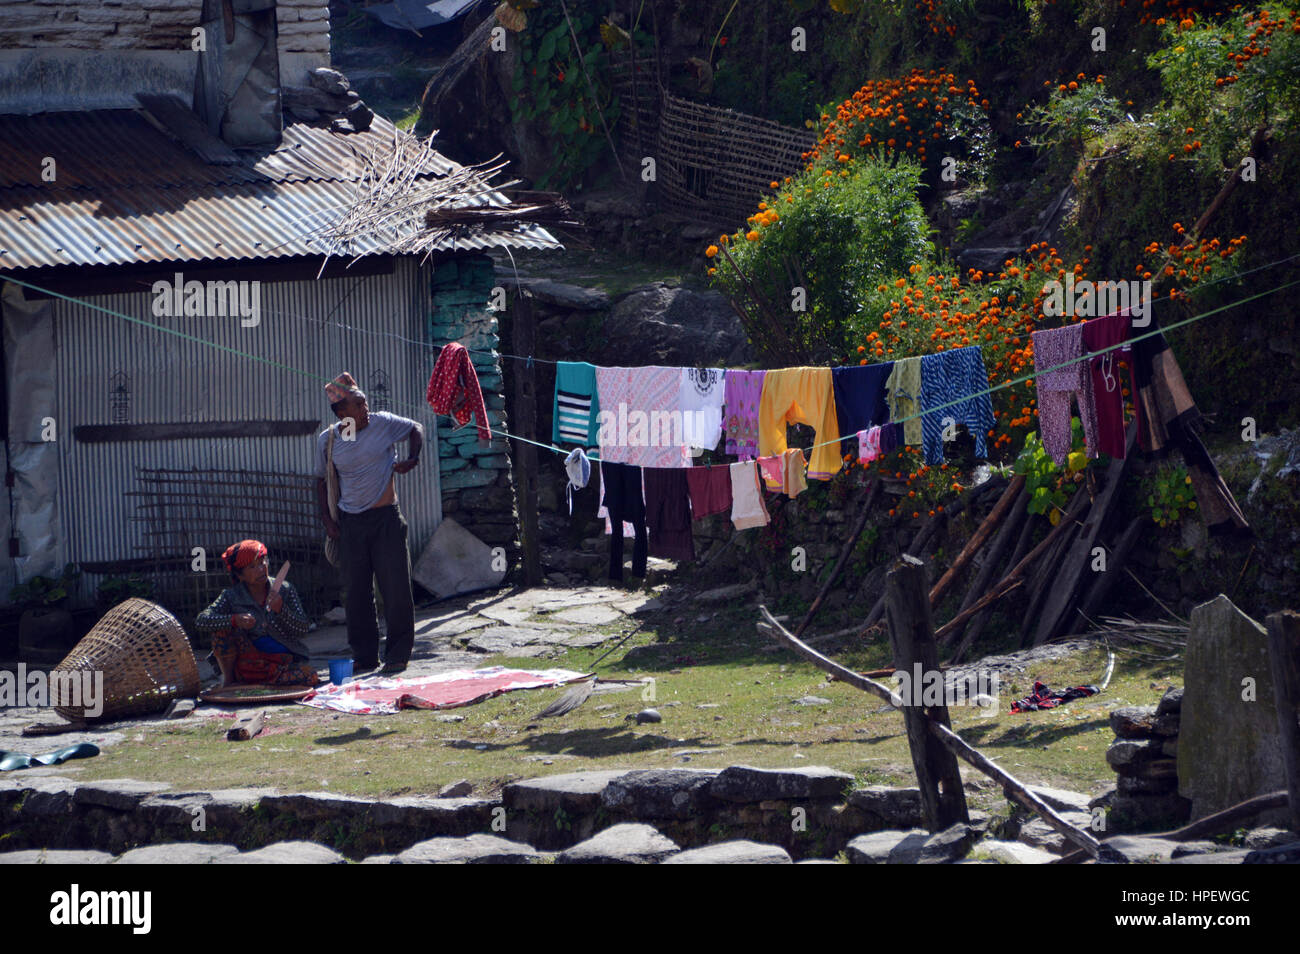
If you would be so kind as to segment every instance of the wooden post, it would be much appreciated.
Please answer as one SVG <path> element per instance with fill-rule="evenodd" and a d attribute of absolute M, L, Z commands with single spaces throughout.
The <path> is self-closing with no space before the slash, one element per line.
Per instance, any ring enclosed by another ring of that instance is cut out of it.
<path fill-rule="evenodd" d="M 1269 615 L 1266 619 L 1270 660 L 1280 731 L 1280 744 L 1287 787 L 1291 831 L 1300 832 L 1300 613 L 1288 610 Z"/>
<path fill-rule="evenodd" d="M 516 504 L 519 516 L 524 582 L 529 587 L 540 585 L 542 580 L 538 523 L 538 479 L 537 450 L 534 444 L 516 439 L 513 450 L 513 463 Z M 516 361 L 513 375 L 514 389 L 514 417 L 511 429 L 515 434 L 530 440 L 535 440 L 537 415 L 536 404 L 536 374 L 532 362 Z M 521 287 L 515 299 L 512 326 L 512 346 L 516 355 L 531 356 L 535 353 L 535 317 L 531 301 Z"/>
<path fill-rule="evenodd" d="M 920 789 L 924 821 L 931 831 L 941 831 L 956 823 L 970 822 L 956 756 L 931 735 L 930 722 L 950 729 L 949 715 L 943 700 L 944 675 L 940 670 L 937 649 L 932 630 L 924 562 L 905 554 L 888 571 L 886 586 L 886 617 L 897 670 L 910 678 L 910 692 L 903 694 L 903 712 L 912 758 Z M 939 681 L 940 697 L 938 706 L 921 706 L 923 686 L 933 679 Z"/>

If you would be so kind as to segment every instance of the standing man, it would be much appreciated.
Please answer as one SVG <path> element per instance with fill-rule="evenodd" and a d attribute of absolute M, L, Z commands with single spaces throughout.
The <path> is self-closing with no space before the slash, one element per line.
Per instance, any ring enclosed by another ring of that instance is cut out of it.
<path fill-rule="evenodd" d="M 345 607 L 349 640 L 358 673 L 378 667 L 378 628 L 371 581 L 376 580 L 383 599 L 388 638 L 382 674 L 391 675 L 405 671 L 414 645 L 414 612 L 406 523 L 398 507 L 393 475 L 407 473 L 417 465 L 422 446 L 422 428 L 417 422 L 386 412 L 369 412 L 366 397 L 346 371 L 324 388 L 339 422 L 320 434 L 317 440 L 318 503 L 328 536 L 338 539 L 345 589 Z M 330 516 L 326 475 L 328 447 L 331 431 L 334 435 L 332 456 L 339 478 L 338 522 Z M 409 457 L 399 463 L 393 444 L 409 439 Z"/>

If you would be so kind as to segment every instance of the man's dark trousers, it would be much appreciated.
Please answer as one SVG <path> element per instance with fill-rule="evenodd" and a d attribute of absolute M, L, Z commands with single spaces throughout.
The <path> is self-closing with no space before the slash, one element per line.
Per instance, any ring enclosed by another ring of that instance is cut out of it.
<path fill-rule="evenodd" d="M 358 668 L 371 668 L 378 663 L 378 631 L 371 578 L 376 579 L 383 600 L 387 630 L 385 665 L 407 664 L 412 653 L 414 633 L 414 613 L 406 523 L 397 504 L 356 513 L 340 512 L 340 546 L 344 584 L 346 588 L 346 614 L 349 640 Z"/>

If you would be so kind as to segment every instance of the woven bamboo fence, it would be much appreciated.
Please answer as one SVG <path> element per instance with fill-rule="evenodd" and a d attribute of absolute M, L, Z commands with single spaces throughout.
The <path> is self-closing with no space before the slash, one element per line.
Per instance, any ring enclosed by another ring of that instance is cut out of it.
<path fill-rule="evenodd" d="M 801 171 L 806 163 L 802 156 L 816 143 L 813 133 L 733 110 L 698 103 L 676 96 L 658 87 L 652 70 L 645 63 L 631 64 L 620 62 L 613 70 L 613 85 L 620 98 L 620 152 L 629 168 L 640 172 L 643 157 L 654 157 L 659 198 L 668 210 L 708 220 L 733 229 L 754 212 L 763 194 L 770 193 L 770 182 Z"/>

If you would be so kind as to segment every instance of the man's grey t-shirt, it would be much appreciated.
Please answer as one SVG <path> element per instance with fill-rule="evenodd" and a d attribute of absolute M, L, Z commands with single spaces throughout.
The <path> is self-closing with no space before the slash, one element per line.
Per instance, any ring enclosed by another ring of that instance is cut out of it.
<path fill-rule="evenodd" d="M 397 457 L 393 444 L 407 437 L 412 429 L 420 426 L 414 421 L 386 412 L 370 412 L 367 427 L 355 431 L 354 440 L 344 440 L 336 424 L 333 458 L 340 480 L 340 498 L 338 504 L 341 511 L 349 513 L 363 512 L 375 504 L 386 491 Z M 323 479 L 326 475 L 327 458 L 326 451 L 329 435 L 328 429 L 319 434 L 316 475 Z"/>

